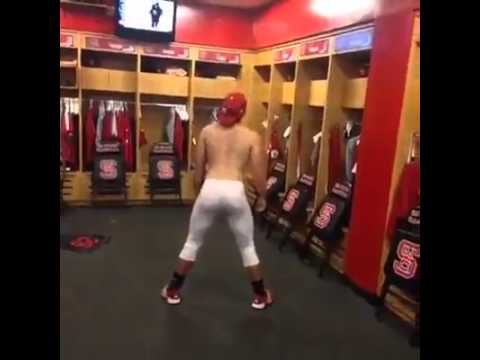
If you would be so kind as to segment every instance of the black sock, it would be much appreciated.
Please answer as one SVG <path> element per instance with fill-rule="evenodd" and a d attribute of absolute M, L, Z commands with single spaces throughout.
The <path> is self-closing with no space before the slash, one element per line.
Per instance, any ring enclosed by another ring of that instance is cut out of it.
<path fill-rule="evenodd" d="M 257 281 L 251 282 L 253 290 L 255 294 L 263 296 L 266 296 L 266 292 L 264 286 L 263 279 L 260 280 Z"/>
<path fill-rule="evenodd" d="M 174 272 L 172 277 L 170 281 L 168 286 L 168 290 L 179 290 L 182 286 L 185 280 L 185 275 L 181 275 L 176 272 Z"/>

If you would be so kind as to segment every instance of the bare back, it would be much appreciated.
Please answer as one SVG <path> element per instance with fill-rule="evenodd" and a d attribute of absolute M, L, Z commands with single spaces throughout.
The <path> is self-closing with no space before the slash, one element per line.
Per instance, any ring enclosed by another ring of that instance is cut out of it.
<path fill-rule="evenodd" d="M 257 139 L 258 135 L 244 126 L 238 125 L 230 127 L 224 127 L 216 123 L 207 126 L 204 130 L 206 162 L 208 170 L 205 178 L 210 178 L 228 180 L 242 180 L 244 173 Z"/>

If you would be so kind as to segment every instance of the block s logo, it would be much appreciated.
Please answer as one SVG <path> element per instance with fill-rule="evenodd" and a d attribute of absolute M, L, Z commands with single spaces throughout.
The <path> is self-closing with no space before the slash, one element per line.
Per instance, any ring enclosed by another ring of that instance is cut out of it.
<path fill-rule="evenodd" d="M 324 229 L 325 228 L 330 224 L 333 214 L 335 214 L 337 208 L 336 208 L 335 204 L 330 203 L 326 202 L 322 207 L 319 212 L 319 215 L 315 218 L 314 223 L 315 226 L 320 229 Z"/>
<path fill-rule="evenodd" d="M 172 161 L 166 160 L 161 160 L 157 162 L 157 175 L 159 179 L 164 180 L 168 180 L 173 179 L 175 174 L 174 173 L 173 165 Z"/>
<path fill-rule="evenodd" d="M 105 180 L 113 180 L 117 178 L 118 174 L 117 165 L 118 167 L 117 161 L 112 159 L 106 159 L 104 160 L 100 160 L 99 166 L 100 168 L 100 175 L 99 173 L 100 178 L 104 179 Z"/>
<path fill-rule="evenodd" d="M 300 194 L 299 190 L 293 189 L 292 190 L 291 189 L 287 195 L 287 196 L 286 200 L 283 205 L 283 210 L 290 212 L 292 209 L 294 205 Z"/>
<path fill-rule="evenodd" d="M 401 260 L 395 260 L 393 263 L 393 269 L 396 274 L 401 277 L 405 279 L 412 279 L 415 275 L 417 271 L 418 267 L 418 263 L 417 259 L 420 258 L 420 245 L 407 240 L 401 240 L 397 248 L 397 257 Z"/>

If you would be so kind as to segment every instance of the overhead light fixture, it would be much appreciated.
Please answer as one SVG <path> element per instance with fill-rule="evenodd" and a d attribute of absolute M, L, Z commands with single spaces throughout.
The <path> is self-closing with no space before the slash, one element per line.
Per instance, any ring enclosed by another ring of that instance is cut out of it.
<path fill-rule="evenodd" d="M 376 0 L 313 0 L 311 7 L 314 12 L 322 16 L 327 17 L 333 17 L 346 16 L 350 14 L 356 13 L 360 11 L 369 11 L 374 10 L 376 4 Z"/>

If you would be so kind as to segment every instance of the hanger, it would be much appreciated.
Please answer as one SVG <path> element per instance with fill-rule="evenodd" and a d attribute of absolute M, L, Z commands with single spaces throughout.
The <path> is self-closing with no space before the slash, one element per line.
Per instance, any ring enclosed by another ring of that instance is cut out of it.
<path fill-rule="evenodd" d="M 313 140 L 314 144 L 317 144 L 319 140 L 322 136 L 322 132 L 320 130 L 320 132 L 313 136 Z"/>

